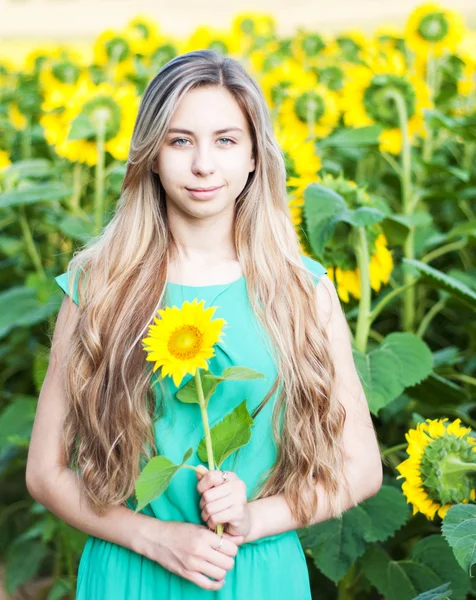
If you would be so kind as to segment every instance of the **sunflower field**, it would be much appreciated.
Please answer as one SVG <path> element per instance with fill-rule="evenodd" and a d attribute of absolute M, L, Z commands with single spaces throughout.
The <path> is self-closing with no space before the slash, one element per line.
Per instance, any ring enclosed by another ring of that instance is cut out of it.
<path fill-rule="evenodd" d="M 53 278 L 66 270 L 73 251 L 101 231 L 113 211 L 121 189 L 132 131 L 141 95 L 158 70 L 177 54 L 208 47 L 237 58 L 261 85 L 273 118 L 276 136 L 286 160 L 290 212 L 304 254 L 321 261 L 335 284 L 351 330 L 355 358 L 384 456 L 384 483 L 378 494 L 334 519 L 299 530 L 315 598 L 346 600 L 476 599 L 476 580 L 472 572 L 476 539 L 476 271 L 474 259 L 476 224 L 476 34 L 451 7 L 424 3 L 407 16 L 404 27 L 382 27 L 370 35 L 354 30 L 331 36 L 302 28 L 291 37 L 279 37 L 271 14 L 237 13 L 228 31 L 199 26 L 187 39 L 174 39 L 146 16 L 137 16 L 121 30 L 103 32 L 92 44 L 88 54 L 71 46 L 36 48 L 19 63 L 0 56 L 0 439 L 0 559 L 8 595 L 41 580 L 41 599 L 74 598 L 79 557 L 86 538 L 31 498 L 25 487 L 26 456 L 38 398 L 47 367 L 52 328 L 63 297 Z"/>

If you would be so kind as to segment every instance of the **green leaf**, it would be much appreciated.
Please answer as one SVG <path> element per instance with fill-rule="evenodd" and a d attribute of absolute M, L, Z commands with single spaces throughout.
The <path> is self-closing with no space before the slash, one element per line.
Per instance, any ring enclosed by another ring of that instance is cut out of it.
<path fill-rule="evenodd" d="M 469 391 L 435 372 L 432 372 L 426 379 L 416 386 L 410 387 L 407 391 L 412 398 L 429 405 L 437 405 L 441 407 L 443 398 L 446 406 L 453 405 L 460 405 L 470 400 L 470 395 Z"/>
<path fill-rule="evenodd" d="M 19 586 L 33 578 L 39 571 L 44 558 L 47 556 L 49 551 L 47 545 L 38 541 L 28 540 L 26 541 L 14 541 L 8 549 L 6 563 L 6 590 L 8 594 L 12 594 Z"/>
<path fill-rule="evenodd" d="M 222 375 L 223 380 L 246 380 L 261 379 L 265 379 L 265 375 L 262 373 L 250 368 L 242 366 L 233 366 L 227 368 L 223 370 Z"/>
<path fill-rule="evenodd" d="M 17 286 L 0 293 L 0 339 L 6 336 L 10 331 L 16 327 L 28 327 L 44 321 L 49 317 L 57 312 L 58 308 L 58 301 L 56 295 L 51 297 L 47 303 L 40 302 L 37 297 L 37 290 L 24 286 Z"/>
<path fill-rule="evenodd" d="M 454 237 L 465 236 L 476 237 L 476 220 L 471 220 L 455 225 L 447 234 L 447 238 L 450 239 Z"/>
<path fill-rule="evenodd" d="M 388 404 L 402 393 L 405 388 L 415 385 L 425 379 L 432 372 L 433 360 L 430 350 L 423 340 L 414 334 L 401 332 L 395 332 L 388 335 L 376 350 L 364 354 L 353 348 L 354 359 L 371 412 L 376 416 L 380 409 Z"/>
<path fill-rule="evenodd" d="M 450 583 L 454 596 L 453 600 L 465 600 L 470 587 L 470 580 L 467 574 L 460 568 L 444 538 L 440 535 L 431 535 L 417 541 L 412 547 L 411 556 L 401 561 L 392 560 L 381 546 L 372 545 L 358 563 L 362 571 L 367 578 L 387 600 L 412 600 L 419 594 L 448 582 Z"/>
<path fill-rule="evenodd" d="M 208 405 L 208 400 L 214 392 L 217 385 L 223 381 L 223 378 L 216 376 L 210 371 L 203 369 L 199 369 L 199 373 L 206 406 Z M 175 396 L 180 401 L 184 403 L 194 403 L 199 404 L 198 392 L 196 384 L 196 380 L 193 375 L 192 378 L 176 392 Z"/>
<path fill-rule="evenodd" d="M 356 227 L 365 227 L 382 221 L 386 216 L 384 213 L 377 209 L 372 207 L 360 207 L 354 210 L 347 210 L 339 214 L 340 220 L 348 223 Z"/>
<path fill-rule="evenodd" d="M 45 600 L 63 600 L 65 596 L 69 596 L 73 592 L 73 588 L 72 581 L 66 578 L 61 578 L 56 580 L 53 586 L 50 590 Z"/>
<path fill-rule="evenodd" d="M 425 211 L 417 212 L 411 214 L 393 214 L 387 217 L 388 219 L 396 222 L 404 226 L 408 229 L 412 227 L 415 228 L 426 227 L 431 225 L 433 221 L 432 216 L 429 212 Z"/>
<path fill-rule="evenodd" d="M 378 125 L 373 125 L 360 128 L 352 128 L 348 127 L 342 129 L 336 133 L 321 140 L 319 140 L 319 148 L 334 147 L 360 147 L 372 145 L 377 145 L 379 136 L 382 131 L 382 127 Z"/>
<path fill-rule="evenodd" d="M 153 500 L 162 494 L 168 487 L 173 477 L 192 454 L 193 450 L 190 447 L 184 455 L 182 463 L 178 464 L 174 463 L 165 456 L 156 456 L 149 460 L 147 464 L 142 471 L 135 485 L 135 491 L 137 499 L 137 506 L 134 512 L 138 512 Z"/>
<path fill-rule="evenodd" d="M 199 370 L 204 395 L 205 407 L 207 407 L 211 396 L 215 391 L 218 384 L 228 380 L 242 380 L 265 379 L 264 374 L 249 368 L 240 366 L 225 368 L 221 376 L 215 375 L 210 371 L 202 369 Z M 189 381 L 176 392 L 176 398 L 182 402 L 187 403 L 199 403 L 195 377 L 192 377 Z"/>
<path fill-rule="evenodd" d="M 445 290 L 453 296 L 462 300 L 472 308 L 476 307 L 476 292 L 466 285 L 455 278 L 448 275 L 418 260 L 403 258 L 403 263 L 409 265 L 421 274 L 425 283 L 442 290 Z"/>
<path fill-rule="evenodd" d="M 41 158 L 32 159 L 19 160 L 4 168 L 3 173 L 5 175 L 15 174 L 20 179 L 40 177 L 45 177 L 51 175 L 53 171 L 53 163 L 47 159 Z"/>
<path fill-rule="evenodd" d="M 87 242 L 94 234 L 94 226 L 93 221 L 71 215 L 66 215 L 58 224 L 59 230 L 70 238 L 76 240 Z"/>
<path fill-rule="evenodd" d="M 92 139 L 96 136 L 97 132 L 92 122 L 86 114 L 81 113 L 77 117 L 73 119 L 71 123 L 71 127 L 67 137 L 68 140 L 77 140 Z"/>
<path fill-rule="evenodd" d="M 343 513 L 342 519 L 330 519 L 297 531 L 304 548 L 309 548 L 316 566 L 330 579 L 336 583 L 345 575 L 356 559 L 364 553 L 369 543 L 386 540 L 407 521 L 410 513 L 408 504 L 401 491 L 395 487 L 383 485 L 377 494 Z"/>
<path fill-rule="evenodd" d="M 221 421 L 214 425 L 210 432 L 214 457 L 214 463 L 218 469 L 226 458 L 235 451 L 249 442 L 252 433 L 251 429 L 254 424 L 254 422 L 248 411 L 245 400 L 240 404 Z M 197 451 L 199 459 L 204 463 L 208 463 L 205 436 L 200 442 Z"/>
<path fill-rule="evenodd" d="M 452 594 L 452 590 L 450 588 L 450 584 L 451 583 L 447 582 L 442 585 L 422 593 L 417 596 L 412 600 L 448 600 Z"/>
<path fill-rule="evenodd" d="M 20 189 L 12 191 L 0 193 L 0 209 L 4 209 L 22 205 L 29 205 L 42 202 L 49 203 L 55 202 L 71 195 L 73 190 L 61 183 L 37 183 L 37 184 L 25 186 Z"/>
<path fill-rule="evenodd" d="M 451 507 L 447 512 L 442 522 L 442 534 L 448 542 L 453 551 L 455 557 L 461 567 L 471 576 L 471 570 L 472 566 L 476 561 L 476 506 L 473 504 L 458 504 Z"/>
<path fill-rule="evenodd" d="M 13 436 L 19 436 L 26 438 L 30 438 L 37 405 L 37 399 L 26 396 L 18 396 L 14 401 L 7 405 L 0 415 L 0 456 L 6 451 L 11 442 L 10 441 Z"/>

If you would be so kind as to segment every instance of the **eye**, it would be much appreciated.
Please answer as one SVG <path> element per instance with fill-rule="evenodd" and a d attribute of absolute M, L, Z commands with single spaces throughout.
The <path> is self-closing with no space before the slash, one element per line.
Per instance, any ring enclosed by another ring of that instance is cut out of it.
<path fill-rule="evenodd" d="M 171 141 L 171 145 L 176 145 L 175 142 L 182 141 L 189 141 L 185 138 L 177 138 Z M 182 144 L 177 144 L 180 146 L 182 146 Z"/>
<path fill-rule="evenodd" d="M 222 138 L 218 138 L 221 140 L 227 140 L 233 144 L 235 143 L 232 139 L 224 137 Z M 224 144 L 227 145 L 231 145 L 229 144 Z"/>

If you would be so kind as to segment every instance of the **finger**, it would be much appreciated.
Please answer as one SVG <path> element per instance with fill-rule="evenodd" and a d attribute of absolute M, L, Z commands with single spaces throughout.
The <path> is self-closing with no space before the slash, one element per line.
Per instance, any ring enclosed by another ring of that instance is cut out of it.
<path fill-rule="evenodd" d="M 210 502 L 206 502 L 202 508 L 201 517 L 203 521 L 207 521 L 212 515 L 233 507 L 234 506 L 233 499 L 231 495 Z"/>
<path fill-rule="evenodd" d="M 194 583 L 198 586 L 206 590 L 218 590 L 222 588 L 225 583 L 225 579 L 215 581 L 198 572 L 194 571 L 184 571 L 184 577 Z"/>
<path fill-rule="evenodd" d="M 223 536 L 224 538 L 229 540 L 238 546 L 242 545 L 244 542 L 245 537 L 242 535 L 233 535 L 226 532 L 224 532 Z"/>
<path fill-rule="evenodd" d="M 230 483 L 226 485 L 220 486 L 214 488 L 210 488 L 203 493 L 200 502 L 200 508 L 203 508 L 206 503 L 212 502 L 219 499 L 232 495 L 233 490 Z"/>
<path fill-rule="evenodd" d="M 235 506 L 226 510 L 221 511 L 209 517 L 207 524 L 209 528 L 214 529 L 219 524 L 224 524 L 229 522 L 236 518 L 236 511 Z"/>
<path fill-rule="evenodd" d="M 225 484 L 230 482 L 230 480 L 237 480 L 238 478 L 233 472 L 229 472 L 229 477 L 225 480 L 222 476 L 222 470 L 213 470 L 209 471 L 202 477 L 197 485 L 197 489 L 201 494 L 207 489 L 214 487 L 218 487 Z"/>
<path fill-rule="evenodd" d="M 204 558 L 200 561 L 197 570 L 207 576 L 212 578 L 216 580 L 221 580 L 225 578 L 227 573 L 228 569 L 217 564 L 214 556 L 212 560 L 208 560 Z M 222 555 L 228 565 L 231 558 L 225 555 Z M 217 558 L 220 559 L 220 557 Z"/>

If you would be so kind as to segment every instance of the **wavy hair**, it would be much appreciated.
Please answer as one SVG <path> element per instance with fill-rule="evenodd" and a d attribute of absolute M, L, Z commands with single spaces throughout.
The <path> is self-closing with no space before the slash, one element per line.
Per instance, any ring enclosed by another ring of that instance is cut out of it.
<path fill-rule="evenodd" d="M 146 368 L 141 340 L 162 304 L 169 265 L 177 248 L 168 225 L 164 189 L 152 166 L 162 144 L 175 108 L 188 91 L 203 86 L 223 86 L 231 93 L 245 115 L 250 129 L 256 166 L 235 203 L 234 244 L 246 281 L 251 306 L 258 320 L 269 334 L 279 375 L 260 406 L 276 395 L 272 429 L 278 448 L 277 460 L 263 479 L 253 500 L 283 492 L 300 527 L 310 524 L 319 504 L 316 485 L 319 480 L 328 494 L 332 517 L 339 517 L 343 511 L 343 490 L 350 492 L 344 469 L 345 454 L 342 437 L 346 411 L 333 392 L 334 372 L 326 332 L 317 313 L 315 283 L 300 257 L 300 244 L 289 214 L 284 156 L 275 139 L 270 114 L 261 89 L 239 61 L 208 49 L 179 55 L 167 63 L 150 82 L 143 95 L 133 131 L 125 177 L 114 214 L 101 233 L 74 254 L 68 266 L 69 281 L 78 282 L 79 316 L 66 359 L 66 392 L 69 404 L 63 427 L 63 448 L 67 462 L 80 472 L 84 490 L 96 514 L 103 514 L 110 506 L 121 505 L 133 494 L 142 464 L 156 454 L 154 435 L 156 399 L 151 389 L 152 370 Z"/>

